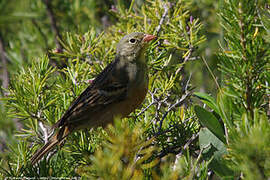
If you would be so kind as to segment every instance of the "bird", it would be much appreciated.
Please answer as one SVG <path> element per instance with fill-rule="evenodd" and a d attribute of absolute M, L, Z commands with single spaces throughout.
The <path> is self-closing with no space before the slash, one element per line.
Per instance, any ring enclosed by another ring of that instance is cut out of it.
<path fill-rule="evenodd" d="M 52 127 L 54 130 L 54 134 L 49 139 L 45 145 L 38 150 L 31 158 L 31 164 L 35 164 L 41 160 L 44 156 L 58 145 L 62 144 L 68 135 L 75 131 L 90 128 L 105 127 L 109 124 L 112 124 L 115 118 L 122 118 L 126 117 L 137 108 L 141 105 L 146 96 L 148 89 L 148 77 L 147 64 L 145 54 L 145 52 L 150 41 L 156 39 L 156 35 L 147 34 L 140 32 L 134 32 L 127 35 L 122 38 L 117 45 L 115 59 L 100 73 L 96 77 L 91 83 L 71 104 L 67 110 L 63 115 Z"/>

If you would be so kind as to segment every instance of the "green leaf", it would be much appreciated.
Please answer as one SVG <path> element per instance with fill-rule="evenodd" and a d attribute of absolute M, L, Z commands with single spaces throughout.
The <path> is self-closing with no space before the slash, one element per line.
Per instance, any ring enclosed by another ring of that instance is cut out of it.
<path fill-rule="evenodd" d="M 227 154 L 227 150 L 225 144 L 218 138 L 210 130 L 206 128 L 202 128 L 199 133 L 199 142 L 200 148 L 202 152 L 203 158 L 206 160 L 212 159 L 209 165 L 209 166 L 215 173 L 221 177 L 232 177 L 233 175 L 233 171 L 228 167 L 227 166 L 223 156 Z"/>
<path fill-rule="evenodd" d="M 206 127 L 214 134 L 224 143 L 226 143 L 226 140 L 224 135 L 224 131 L 221 125 L 214 115 L 206 110 L 197 105 L 194 108 L 196 114 L 198 118 L 202 125 Z"/>
<path fill-rule="evenodd" d="M 201 101 L 207 105 L 212 109 L 218 114 L 220 115 L 220 111 L 218 105 L 216 103 L 215 99 L 211 96 L 207 94 L 199 92 L 195 92 L 194 95 L 200 99 Z"/>

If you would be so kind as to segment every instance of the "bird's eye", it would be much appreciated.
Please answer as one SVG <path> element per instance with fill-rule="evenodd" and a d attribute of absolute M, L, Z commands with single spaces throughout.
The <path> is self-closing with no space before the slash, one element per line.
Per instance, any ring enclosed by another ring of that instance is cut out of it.
<path fill-rule="evenodd" d="M 132 38 L 128 41 L 133 44 L 136 42 L 136 39 Z"/>

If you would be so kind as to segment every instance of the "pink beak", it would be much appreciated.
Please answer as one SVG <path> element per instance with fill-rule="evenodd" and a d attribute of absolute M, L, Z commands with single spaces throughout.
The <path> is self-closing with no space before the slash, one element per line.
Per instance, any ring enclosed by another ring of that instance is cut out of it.
<path fill-rule="evenodd" d="M 145 34 L 143 40 L 144 42 L 148 42 L 156 38 L 156 36 L 154 35 Z"/>

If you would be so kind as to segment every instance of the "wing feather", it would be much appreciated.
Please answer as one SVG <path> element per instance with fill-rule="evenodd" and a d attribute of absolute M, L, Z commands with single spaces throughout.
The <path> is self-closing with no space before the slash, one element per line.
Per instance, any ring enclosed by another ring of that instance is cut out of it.
<path fill-rule="evenodd" d="M 116 60 L 107 66 L 95 79 L 90 86 L 87 87 L 80 96 L 76 98 L 62 117 L 53 127 L 60 127 L 67 123 L 71 122 L 73 118 L 71 117 L 75 116 L 77 117 L 80 113 L 85 111 L 87 108 L 91 107 L 94 112 L 96 108 L 98 109 L 114 102 L 120 101 L 126 96 L 128 80 L 118 79 L 114 77 L 115 68 L 120 59 L 116 58 Z"/>

